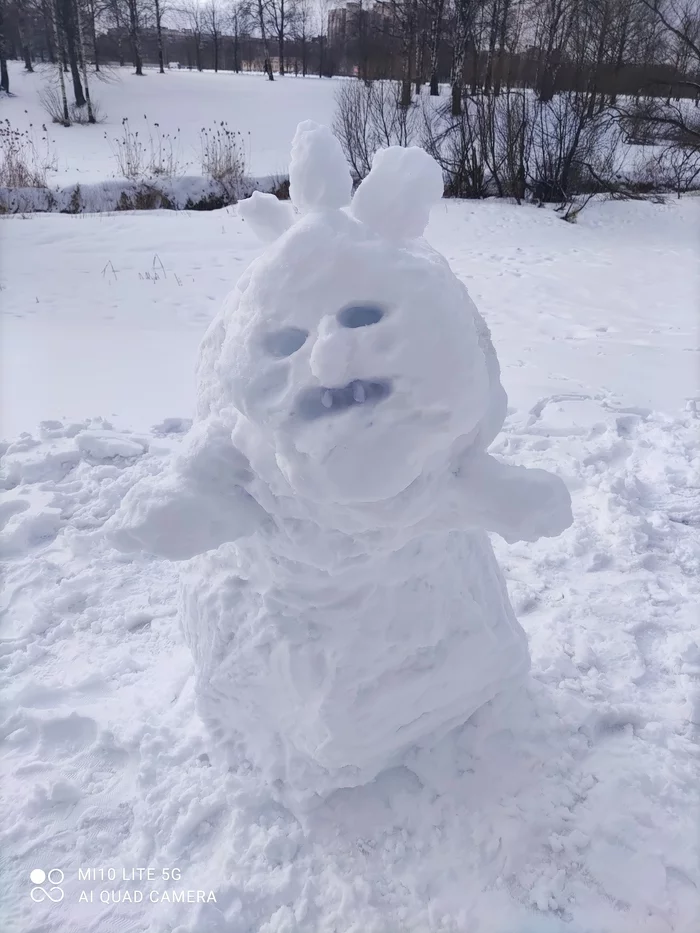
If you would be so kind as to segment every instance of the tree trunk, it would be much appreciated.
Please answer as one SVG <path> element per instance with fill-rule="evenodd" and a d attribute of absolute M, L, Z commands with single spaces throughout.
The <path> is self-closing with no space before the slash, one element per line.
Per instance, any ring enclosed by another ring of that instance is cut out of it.
<path fill-rule="evenodd" d="M 95 71 L 99 73 L 100 69 L 98 42 L 96 27 L 96 18 L 94 5 L 91 5 L 90 10 L 90 27 L 93 46 Z"/>
<path fill-rule="evenodd" d="M 504 5 L 500 20 L 497 63 L 496 73 L 494 83 L 494 95 L 499 96 L 502 84 L 506 53 L 505 49 L 507 34 L 508 19 L 511 0 L 504 0 Z M 510 75 L 509 73 L 507 86 L 510 86 Z"/>
<path fill-rule="evenodd" d="M 52 17 L 51 6 L 48 0 L 42 0 L 41 5 L 41 17 L 43 21 L 45 42 L 46 50 L 50 64 L 55 64 L 56 60 L 56 54 L 54 46 Z"/>
<path fill-rule="evenodd" d="M 263 3 L 262 0 L 258 0 L 258 14 L 264 53 L 264 69 L 270 81 L 274 81 L 274 77 L 270 59 L 267 35 L 265 28 Z"/>
<path fill-rule="evenodd" d="M 10 88 L 8 71 L 7 67 L 5 33 L 5 0 L 0 0 L 0 90 L 9 93 Z"/>
<path fill-rule="evenodd" d="M 500 13 L 499 3 L 494 3 L 489 30 L 489 39 L 486 68 L 484 82 L 484 92 L 488 95 L 492 86 L 496 43 L 498 32 L 498 17 Z"/>
<path fill-rule="evenodd" d="M 18 15 L 17 24 L 25 69 L 27 73 L 33 73 L 31 49 L 29 41 L 29 35 L 27 29 L 25 16 L 23 14 Z"/>
<path fill-rule="evenodd" d="M 132 49 L 133 62 L 136 76 L 143 76 L 143 64 L 140 43 L 140 31 L 139 26 L 137 0 L 128 0 L 129 24 L 129 36 Z"/>
<path fill-rule="evenodd" d="M 285 5 L 284 0 L 280 0 L 280 16 L 278 42 L 279 66 L 279 72 L 280 76 L 284 76 L 285 72 Z"/>
<path fill-rule="evenodd" d="M 629 26 L 629 20 L 625 20 L 622 25 L 618 41 L 614 69 L 614 88 L 610 98 L 610 105 L 614 107 L 617 101 L 619 75 L 624 63 L 624 56 L 627 45 L 628 32 Z"/>
<path fill-rule="evenodd" d="M 95 125 L 96 122 L 90 98 L 86 61 L 83 37 L 82 20 L 80 4 L 76 2 L 75 7 L 77 31 L 77 36 L 79 56 L 82 74 L 85 98 L 88 116 L 88 122 Z"/>
<path fill-rule="evenodd" d="M 412 89 L 413 69 L 415 57 L 416 33 L 416 0 L 408 0 L 404 13 L 404 19 L 402 31 L 402 44 L 403 74 L 401 86 L 400 106 L 406 108 L 412 103 Z"/>
<path fill-rule="evenodd" d="M 64 75 L 64 71 L 61 61 L 61 56 L 57 53 L 56 60 L 63 112 L 63 125 L 67 127 L 70 125 L 68 106 Z M 61 47 L 61 43 L 59 39 L 57 6 L 56 0 L 52 0 L 52 7 L 50 11 L 50 18 L 53 25 L 53 33 L 55 46 L 58 51 Z"/>
<path fill-rule="evenodd" d="M 442 33 L 442 29 L 444 6 L 445 0 L 437 0 L 431 25 L 430 48 L 430 92 L 431 96 L 439 96 L 439 90 L 438 71 L 439 61 L 439 47 Z"/>
<path fill-rule="evenodd" d="M 593 64 L 593 74 L 589 85 L 590 95 L 587 110 L 587 118 L 591 119 L 595 112 L 596 97 L 598 92 L 599 70 L 601 68 L 604 57 L 605 43 L 607 36 L 607 17 L 605 14 L 599 28 L 600 29 L 595 61 Z"/>
<path fill-rule="evenodd" d="M 161 18 L 161 10 L 159 0 L 154 0 L 155 4 L 156 27 L 159 68 L 159 73 L 164 75 L 164 57 Z"/>
<path fill-rule="evenodd" d="M 455 42 L 453 53 L 451 84 L 451 116 L 459 116 L 462 112 L 462 104 L 466 39 L 459 28 Z"/>
<path fill-rule="evenodd" d="M 78 51 L 77 23 L 72 6 L 71 0 L 62 0 L 60 11 L 61 15 L 61 23 L 72 81 L 75 101 L 76 106 L 81 107 L 86 104 L 86 100 L 81 82 Z"/>
<path fill-rule="evenodd" d="M 416 64 L 415 87 L 415 92 L 416 96 L 420 96 L 422 86 L 424 79 L 426 55 L 426 29 L 422 27 L 416 38 Z"/>
<path fill-rule="evenodd" d="M 219 67 L 219 39 L 217 34 L 214 34 L 213 38 L 214 54 L 214 69 L 215 73 L 218 73 Z"/>

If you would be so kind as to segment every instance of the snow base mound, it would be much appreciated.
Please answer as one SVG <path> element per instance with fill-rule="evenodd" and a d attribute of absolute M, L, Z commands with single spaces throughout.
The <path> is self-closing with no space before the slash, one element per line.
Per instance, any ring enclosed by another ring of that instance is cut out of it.
<path fill-rule="evenodd" d="M 301 123 L 292 148 L 291 195 L 301 218 L 292 224 L 267 198 L 255 198 L 243 209 L 247 220 L 268 239 L 281 233 L 244 274 L 205 335 L 198 360 L 198 419 L 166 474 L 148 479 L 130 491 L 112 525 L 112 541 L 126 552 L 141 549 L 174 560 L 192 560 L 183 570 L 180 596 L 183 629 L 195 661 L 199 708 L 218 744 L 234 761 L 246 756 L 286 800 L 297 801 L 371 780 L 416 743 L 449 731 L 524 676 L 529 664 L 526 639 L 512 611 L 487 532 L 496 532 L 510 542 L 557 535 L 571 523 L 570 498 L 563 482 L 551 474 L 502 463 L 485 453 L 506 417 L 506 398 L 488 328 L 446 261 L 420 238 L 442 187 L 439 169 L 421 150 L 389 150 L 378 155 L 347 212 L 351 178 L 337 141 L 324 126 Z"/>

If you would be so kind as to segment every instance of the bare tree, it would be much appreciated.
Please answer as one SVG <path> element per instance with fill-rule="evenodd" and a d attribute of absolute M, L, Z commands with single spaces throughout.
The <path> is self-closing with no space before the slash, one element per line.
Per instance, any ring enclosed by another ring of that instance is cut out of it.
<path fill-rule="evenodd" d="M 86 100 L 81 80 L 79 54 L 79 34 L 76 5 L 70 0 L 58 0 L 57 5 L 58 20 L 57 24 L 61 46 L 64 50 L 70 70 L 72 81 L 75 103 L 79 107 L 85 106 Z"/>
<path fill-rule="evenodd" d="M 473 35 L 478 0 L 455 0 L 455 16 L 451 84 L 451 116 L 459 116 L 462 111 L 462 101 L 464 85 L 464 75 L 467 46 Z"/>
<path fill-rule="evenodd" d="M 164 75 L 164 47 L 162 29 L 162 21 L 166 11 L 164 9 L 161 0 L 154 0 L 154 9 L 158 51 L 159 73 Z"/>
<path fill-rule="evenodd" d="M 97 0 L 84 0 L 84 8 L 85 16 L 83 20 L 87 19 L 87 27 L 92 45 L 94 67 L 96 72 L 100 72 L 100 62 L 98 40 L 97 22 L 98 18 L 105 10 L 105 5 L 98 4 Z"/>
<path fill-rule="evenodd" d="M 280 76 L 285 76 L 285 52 L 287 35 L 294 12 L 294 7 L 286 0 L 266 0 L 266 16 L 270 35 L 275 38 L 278 50 L 278 68 Z"/>
<path fill-rule="evenodd" d="M 274 76 L 269 51 L 265 19 L 266 21 L 266 11 L 263 0 L 257 0 L 258 24 L 260 29 L 264 55 L 264 70 L 270 81 L 274 81 Z"/>
<path fill-rule="evenodd" d="M 84 41 L 80 3 L 76 1 L 75 8 L 79 59 L 83 81 L 83 87 L 89 124 L 96 124 L 96 119 L 94 113 L 90 96 Z"/>
<path fill-rule="evenodd" d="M 203 8 L 203 15 L 204 27 L 211 38 L 213 47 L 213 62 L 215 74 L 219 71 L 220 51 L 222 32 L 222 15 L 219 0 L 208 0 Z"/>
<path fill-rule="evenodd" d="M 696 104 L 700 101 L 700 8 L 690 0 L 640 0 L 645 9 L 649 11 L 660 28 L 665 61 L 672 66 L 672 76 L 666 80 L 656 79 L 651 87 L 646 87 L 647 97 L 632 104 L 626 101 L 616 106 L 616 111 L 627 134 L 665 143 L 670 147 L 700 150 L 700 118 L 696 108 L 689 107 L 686 99 L 681 97 L 681 93 L 694 95 Z M 658 90 L 665 85 L 666 95 L 665 100 L 648 92 L 654 91 L 654 84 Z M 679 155 L 673 157 L 683 162 Z"/>
<path fill-rule="evenodd" d="M 58 76 L 58 81 L 60 92 L 63 121 L 64 126 L 70 126 L 69 114 L 63 67 L 59 51 L 61 47 L 59 36 L 57 7 L 56 0 L 51 0 L 51 6 L 49 10 L 49 17 L 52 23 L 55 46 L 57 51 L 56 58 L 56 64 Z M 0 4 L 4 1 L 0 0 Z"/>
<path fill-rule="evenodd" d="M 433 0 L 430 6 L 430 15 L 431 19 L 430 34 L 430 92 L 431 96 L 439 96 L 438 67 L 438 59 L 444 21 L 445 0 Z"/>
<path fill-rule="evenodd" d="M 242 32 L 247 26 L 251 17 L 251 10 L 248 0 L 233 0 L 229 12 L 228 19 L 230 31 L 233 42 L 233 70 L 237 73 L 241 71 L 240 40 Z"/>
<path fill-rule="evenodd" d="M 294 6 L 294 15 L 291 23 L 290 36 L 298 43 L 301 59 L 302 76 L 306 77 L 308 73 L 309 59 L 309 48 L 313 25 L 313 17 L 314 13 L 313 0 L 297 0 Z"/>
<path fill-rule="evenodd" d="M 327 70 L 328 44 L 328 16 L 330 7 L 332 0 L 317 0 L 316 6 L 318 18 L 317 36 L 319 47 L 318 74 L 319 78 L 323 77 Z"/>
<path fill-rule="evenodd" d="M 562 53 L 569 39 L 575 7 L 573 0 L 536 0 L 534 29 L 536 39 L 535 44 L 538 50 L 538 65 L 537 90 L 541 100 L 545 102 L 552 100 L 556 87 L 557 74 L 562 62 Z"/>
<path fill-rule="evenodd" d="M 401 84 L 401 106 L 406 107 L 411 105 L 413 99 L 412 84 L 416 62 L 418 19 L 418 5 L 417 0 L 393 0 L 392 11 L 395 31 L 400 44 L 402 65 Z"/>
<path fill-rule="evenodd" d="M 205 26 L 204 8 L 200 5 L 199 0 L 187 0 L 184 4 L 180 6 L 179 11 L 185 27 L 192 37 L 195 53 L 195 63 L 197 70 L 201 72 L 203 70 L 202 55 L 202 37 Z"/>
<path fill-rule="evenodd" d="M 118 61 L 121 68 L 125 65 L 125 53 L 124 48 L 129 36 L 128 21 L 128 12 L 125 7 L 124 0 L 105 0 L 104 14 L 107 22 L 111 24 L 114 31 L 117 37 L 117 45 Z"/>
<path fill-rule="evenodd" d="M 143 60 L 141 50 L 141 22 L 139 0 L 126 0 L 128 16 L 128 29 L 134 66 L 136 75 L 143 76 Z"/>
<path fill-rule="evenodd" d="M 32 63 L 31 42 L 31 34 L 29 29 L 27 20 L 33 11 L 28 0 L 19 0 L 15 5 L 15 9 L 17 28 L 25 69 L 29 74 L 34 71 Z"/>

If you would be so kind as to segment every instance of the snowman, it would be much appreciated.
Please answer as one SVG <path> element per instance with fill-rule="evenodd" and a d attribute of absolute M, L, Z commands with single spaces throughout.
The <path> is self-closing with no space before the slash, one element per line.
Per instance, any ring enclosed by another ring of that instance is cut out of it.
<path fill-rule="evenodd" d="M 197 416 L 188 437 L 164 475 L 147 478 L 130 490 L 112 524 L 111 541 L 123 551 L 143 550 L 182 563 L 180 603 L 181 628 L 193 654 L 198 708 L 216 748 L 237 768 L 243 761 L 286 800 L 301 803 L 330 791 L 371 781 L 381 770 L 399 763 L 408 749 L 464 723 L 481 706 L 522 680 L 530 665 L 526 637 L 515 618 L 488 535 L 495 532 L 509 542 L 559 535 L 571 522 L 570 497 L 562 481 L 547 472 L 504 464 L 485 452 L 504 423 L 506 398 L 488 328 L 446 260 L 421 239 L 432 207 L 442 197 L 442 175 L 435 161 L 419 148 L 390 148 L 376 153 L 371 172 L 351 198 L 352 180 L 340 146 L 328 129 L 307 121 L 299 126 L 291 148 L 290 193 L 294 207 L 259 193 L 239 205 L 240 215 L 270 245 L 247 269 L 204 336 L 197 367 Z"/>

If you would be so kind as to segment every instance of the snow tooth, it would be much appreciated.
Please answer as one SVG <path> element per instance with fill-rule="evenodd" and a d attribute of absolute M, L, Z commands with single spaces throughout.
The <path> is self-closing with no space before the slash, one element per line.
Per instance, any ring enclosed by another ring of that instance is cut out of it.
<path fill-rule="evenodd" d="M 359 403 L 363 403 L 365 401 L 366 395 L 365 389 L 363 383 L 356 383 L 353 387 L 352 393 L 354 398 L 355 402 Z"/>
<path fill-rule="evenodd" d="M 331 408 L 333 403 L 333 398 L 332 394 L 330 390 L 326 390 L 322 393 L 321 400 L 322 404 L 327 408 Z"/>

